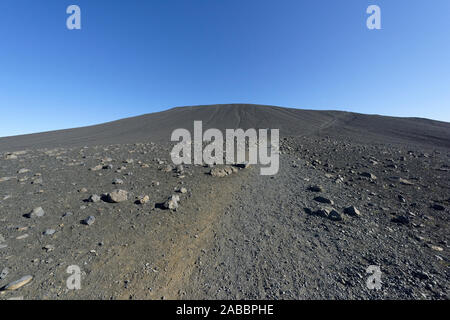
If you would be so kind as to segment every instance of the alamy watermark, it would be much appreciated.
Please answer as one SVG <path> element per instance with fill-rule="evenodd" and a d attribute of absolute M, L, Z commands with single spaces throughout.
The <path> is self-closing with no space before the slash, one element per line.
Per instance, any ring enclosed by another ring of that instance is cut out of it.
<path fill-rule="evenodd" d="M 200 165 L 205 164 L 212 165 L 225 163 L 230 165 L 242 163 L 257 164 L 261 165 L 260 171 L 261 175 L 275 175 L 279 169 L 279 129 L 248 129 L 245 131 L 242 129 L 225 129 L 225 141 L 221 130 L 213 128 L 207 129 L 203 134 L 202 125 L 202 121 L 194 121 L 194 136 L 192 140 L 191 133 L 186 129 L 181 128 L 173 131 L 171 137 L 171 141 L 178 141 L 170 153 L 172 161 L 175 165 L 184 164 L 195 164 Z M 224 141 L 225 143 L 225 156 L 224 153 Z M 208 144 L 203 148 L 204 143 Z"/>
<path fill-rule="evenodd" d="M 81 288 L 81 270 L 79 266 L 75 265 L 70 265 L 69 267 L 68 265 L 66 272 L 71 275 L 67 278 L 66 283 L 67 288 L 70 290 L 80 290 Z"/>
<path fill-rule="evenodd" d="M 366 272 L 366 273 L 371 274 L 367 279 L 366 284 L 367 288 L 371 290 L 380 290 L 381 288 L 382 283 L 381 278 L 382 273 L 380 267 L 376 265 L 371 265 L 367 267 Z"/>
<path fill-rule="evenodd" d="M 71 5 L 67 7 L 66 12 L 66 13 L 71 15 L 66 19 L 66 25 L 69 30 L 72 30 L 77 29 L 77 30 L 81 29 L 81 10 L 79 6 L 77 5 Z"/>
<path fill-rule="evenodd" d="M 81 30 L 81 8 L 77 5 L 69 5 L 66 10 L 66 13 L 71 15 L 66 19 L 66 25 L 69 30 Z M 366 13 L 371 15 L 366 19 L 366 25 L 369 30 L 377 30 L 381 29 L 381 8 L 377 5 L 369 5 L 366 10 Z"/>
<path fill-rule="evenodd" d="M 379 6 L 377 5 L 371 5 L 367 7 L 366 13 L 371 15 L 366 19 L 366 25 L 369 30 L 375 30 L 373 29 L 380 30 L 381 28 L 381 10 Z"/>

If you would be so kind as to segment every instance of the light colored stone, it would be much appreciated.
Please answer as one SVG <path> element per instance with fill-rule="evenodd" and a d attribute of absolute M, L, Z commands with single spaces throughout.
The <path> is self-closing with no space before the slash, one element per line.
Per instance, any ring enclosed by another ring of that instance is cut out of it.
<path fill-rule="evenodd" d="M 0 274 L 0 280 L 5 279 L 8 275 L 9 274 L 9 270 L 8 268 L 4 268 Z"/>
<path fill-rule="evenodd" d="M 14 179 L 18 178 L 16 177 L 1 177 L 0 180 L 0 182 L 4 182 Z"/>
<path fill-rule="evenodd" d="M 53 245 L 47 245 L 42 248 L 45 250 L 47 251 L 45 252 L 50 252 L 54 250 L 55 248 L 55 246 Z"/>
<path fill-rule="evenodd" d="M 443 252 L 443 248 L 435 245 L 431 245 L 431 249 L 437 251 L 441 252 L 442 250 Z"/>
<path fill-rule="evenodd" d="M 227 171 L 224 170 L 224 168 L 220 168 L 216 167 L 214 168 L 212 168 L 210 172 L 210 175 L 216 177 L 224 177 L 228 175 Z"/>
<path fill-rule="evenodd" d="M 32 281 L 33 277 L 30 275 L 28 275 L 10 283 L 3 288 L 6 291 L 11 291 L 16 290 L 22 287 Z"/>
<path fill-rule="evenodd" d="M 47 235 L 52 235 L 57 231 L 53 229 L 52 229 L 48 229 L 42 234 Z"/>
<path fill-rule="evenodd" d="M 181 187 L 179 190 L 179 192 L 183 194 L 187 193 L 187 189 L 185 187 Z"/>
<path fill-rule="evenodd" d="M 95 218 L 94 216 L 91 216 L 87 217 L 87 218 L 83 220 L 83 224 L 90 226 L 91 225 L 95 222 Z"/>
<path fill-rule="evenodd" d="M 31 218 L 40 217 L 44 216 L 45 212 L 42 208 L 43 207 L 36 207 L 38 208 L 34 208 L 31 212 L 26 215 L 26 217 Z"/>
<path fill-rule="evenodd" d="M 171 210 L 177 210 L 177 209 L 179 206 L 178 202 L 180 199 L 178 195 L 173 195 L 169 197 L 167 201 L 163 204 L 164 208 Z"/>
<path fill-rule="evenodd" d="M 118 185 L 120 185 L 124 183 L 122 179 L 119 179 L 117 178 L 113 180 L 113 184 Z"/>
<path fill-rule="evenodd" d="M 108 194 L 107 198 L 108 200 L 108 202 L 116 203 L 123 202 L 128 200 L 128 192 L 124 190 L 118 189 L 115 190 Z"/>
<path fill-rule="evenodd" d="M 146 195 L 139 197 L 140 198 L 136 201 L 140 204 L 143 204 L 147 203 L 150 199 L 148 195 Z"/>
<path fill-rule="evenodd" d="M 394 182 L 397 182 L 403 185 L 410 185 L 408 186 L 414 185 L 414 183 L 406 179 L 399 177 L 391 177 L 388 179 Z"/>
<path fill-rule="evenodd" d="M 101 197 L 95 194 L 94 194 L 90 196 L 88 200 L 90 202 L 96 203 L 100 201 L 101 199 Z"/>
<path fill-rule="evenodd" d="M 18 158 L 15 154 L 7 154 L 5 157 L 6 160 L 14 160 Z"/>

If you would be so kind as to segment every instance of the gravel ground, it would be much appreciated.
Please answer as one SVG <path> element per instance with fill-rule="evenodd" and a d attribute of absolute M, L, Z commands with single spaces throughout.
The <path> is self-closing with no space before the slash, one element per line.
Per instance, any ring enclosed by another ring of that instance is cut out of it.
<path fill-rule="evenodd" d="M 293 132 L 298 116 L 311 125 L 295 135 L 282 134 L 279 174 L 261 177 L 259 168 L 217 167 L 186 165 L 181 168 L 173 166 L 170 159 L 171 144 L 158 142 L 104 144 L 89 135 L 90 130 L 104 128 L 102 139 L 111 139 L 108 125 L 91 128 L 82 135 L 79 128 L 66 146 L 47 147 L 64 141 L 55 139 L 62 133 L 38 134 L 30 140 L 20 136 L 18 144 L 47 141 L 19 152 L 5 149 L 14 144 L 14 137 L 0 142 L 0 228 L 0 299 L 448 299 L 450 293 L 449 268 L 450 154 L 447 124 L 422 120 L 399 119 L 396 131 L 391 131 L 395 118 L 385 118 L 386 126 L 376 132 L 377 117 L 328 112 L 314 118 L 316 114 L 272 107 L 258 119 L 265 126 L 273 115 L 277 123 L 293 117 L 286 132 Z M 231 106 L 232 116 L 227 120 L 232 127 L 257 126 L 258 120 L 246 120 L 257 108 Z M 81 289 L 72 291 L 67 286 L 69 266 L 77 266 L 81 272 Z M 379 290 L 367 288 L 368 266 L 380 267 L 381 281 Z M 211 126 L 219 122 L 213 115 L 222 114 L 215 106 L 207 118 Z M 136 126 L 121 126 L 121 130 L 132 132 Z M 202 108 L 185 109 L 197 114 Z M 365 137 L 363 126 L 371 123 Z"/>
<path fill-rule="evenodd" d="M 253 170 L 250 177 L 237 186 L 232 202 L 218 225 L 213 248 L 198 260 L 198 266 L 191 278 L 192 287 L 187 296 L 197 299 L 428 299 L 448 299 L 450 286 L 448 267 L 448 220 L 449 172 L 430 169 L 448 165 L 449 153 L 435 153 L 424 160 L 422 151 L 410 152 L 394 146 L 381 146 L 371 147 L 349 143 L 344 148 L 342 141 L 303 138 L 286 141 L 287 152 L 282 155 L 279 175 L 272 177 L 260 176 L 258 170 Z M 381 268 L 381 290 L 369 290 L 366 284 L 369 275 L 365 271 L 371 264 Z M 342 221 L 336 221 L 314 214 L 315 210 L 331 206 L 341 215 Z M 398 174 L 414 181 L 414 185 L 405 185 L 388 179 Z M 359 216 L 346 215 L 343 209 L 353 205 L 361 211 Z M 318 194 L 333 201 L 333 205 L 323 205 L 313 200 Z M 376 180 L 360 177 L 358 172 L 370 171 L 377 176 Z M 439 211 L 430 207 L 436 202 L 445 203 L 446 211 Z M 393 156 L 399 168 L 386 168 Z M 323 192 L 311 192 L 309 186 L 322 186 Z M 331 158 L 327 156 L 331 149 L 343 148 Z M 407 217 L 408 223 L 393 222 L 400 216 Z M 370 157 L 379 159 L 379 163 L 371 164 Z M 405 202 L 398 201 L 397 195 L 404 195 Z M 352 167 L 342 166 L 352 162 Z"/>

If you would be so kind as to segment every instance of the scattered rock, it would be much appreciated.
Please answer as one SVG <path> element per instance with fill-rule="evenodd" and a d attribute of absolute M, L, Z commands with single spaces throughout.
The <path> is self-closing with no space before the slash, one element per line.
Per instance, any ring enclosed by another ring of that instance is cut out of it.
<path fill-rule="evenodd" d="M 46 235 L 52 235 L 57 231 L 53 229 L 48 229 L 46 230 L 45 230 L 43 234 Z"/>
<path fill-rule="evenodd" d="M 178 193 L 179 192 L 183 194 L 187 193 L 187 189 L 184 187 L 182 187 L 178 189 Z"/>
<path fill-rule="evenodd" d="M 32 281 L 33 278 L 30 274 L 8 284 L 0 290 L 5 291 L 11 291 L 16 290 L 22 287 Z"/>
<path fill-rule="evenodd" d="M 216 167 L 211 169 L 210 174 L 211 176 L 220 177 L 224 177 L 233 173 L 233 169 L 229 166 L 226 166 L 222 168 Z"/>
<path fill-rule="evenodd" d="M 392 181 L 397 182 L 403 185 L 410 185 L 408 186 L 414 185 L 414 183 L 410 181 L 400 177 L 390 177 L 389 179 Z"/>
<path fill-rule="evenodd" d="M 430 245 L 430 248 L 433 250 L 441 252 L 443 251 L 443 248 L 435 245 Z"/>
<path fill-rule="evenodd" d="M 16 177 L 1 177 L 0 180 L 0 182 L 4 182 L 7 181 L 18 178 Z"/>
<path fill-rule="evenodd" d="M 90 196 L 88 200 L 90 202 L 96 203 L 100 201 L 101 199 L 101 197 L 96 194 L 94 194 Z"/>
<path fill-rule="evenodd" d="M 377 179 L 377 178 L 374 174 L 367 172 L 362 172 L 360 175 L 364 177 L 369 178 L 373 180 Z"/>
<path fill-rule="evenodd" d="M 21 240 L 29 237 L 29 235 L 27 234 L 22 234 L 24 235 L 21 235 L 15 238 L 18 240 Z"/>
<path fill-rule="evenodd" d="M 236 164 L 233 166 L 244 169 L 250 168 L 250 164 L 248 162 L 245 162 L 243 163 Z"/>
<path fill-rule="evenodd" d="M 416 270 L 412 272 L 412 275 L 417 278 L 421 280 L 428 280 L 430 277 L 427 273 L 419 270 Z"/>
<path fill-rule="evenodd" d="M 184 171 L 184 167 L 180 164 L 181 165 L 177 165 L 176 168 L 176 173 L 182 174 Z"/>
<path fill-rule="evenodd" d="M 102 169 L 104 167 L 102 165 L 98 165 L 89 169 L 91 171 L 98 171 Z"/>
<path fill-rule="evenodd" d="M 117 178 L 113 180 L 113 184 L 118 185 L 120 185 L 124 183 L 123 180 Z"/>
<path fill-rule="evenodd" d="M 6 278 L 9 273 L 9 269 L 8 268 L 4 268 L 0 274 L 0 280 L 2 280 Z"/>
<path fill-rule="evenodd" d="M 395 223 L 401 224 L 405 224 L 404 225 L 409 223 L 410 221 L 410 219 L 408 217 L 404 216 L 397 216 L 399 217 L 394 217 L 391 221 Z"/>
<path fill-rule="evenodd" d="M 123 202 L 128 200 L 128 192 L 124 190 L 118 189 L 115 190 L 111 192 L 112 193 L 107 194 L 107 201 L 111 203 L 118 203 Z"/>
<path fill-rule="evenodd" d="M 322 186 L 316 185 L 312 185 L 314 186 L 309 186 L 308 189 L 309 191 L 316 192 L 323 192 L 324 190 Z"/>
<path fill-rule="evenodd" d="M 95 218 L 94 216 L 90 216 L 88 217 L 82 221 L 82 223 L 89 226 L 93 224 L 95 222 Z"/>
<path fill-rule="evenodd" d="M 342 219 L 342 217 L 335 209 L 331 208 L 322 208 L 313 212 L 313 214 L 321 217 L 329 219 L 335 221 L 341 221 Z"/>
<path fill-rule="evenodd" d="M 34 180 L 30 183 L 33 184 L 42 184 L 43 182 L 44 181 L 40 178 Z"/>
<path fill-rule="evenodd" d="M 62 216 L 62 218 L 69 217 L 67 216 L 71 216 L 74 214 L 71 212 L 65 212 Z"/>
<path fill-rule="evenodd" d="M 224 177 L 228 174 L 221 168 L 214 168 L 210 170 L 210 174 L 211 176 L 220 177 Z"/>
<path fill-rule="evenodd" d="M 54 250 L 55 248 L 55 246 L 53 245 L 47 245 L 42 248 L 45 250 L 47 251 L 45 252 L 50 252 Z"/>
<path fill-rule="evenodd" d="M 320 196 L 316 197 L 313 199 L 318 202 L 326 204 L 330 204 L 332 205 L 334 204 L 333 200 L 331 200 L 327 198 Z"/>
<path fill-rule="evenodd" d="M 344 209 L 344 213 L 345 213 L 351 216 L 360 216 L 361 214 L 359 210 L 354 206 L 349 206 L 351 207 L 348 207 Z"/>
<path fill-rule="evenodd" d="M 178 195 L 171 195 L 165 203 L 164 201 L 163 207 L 166 209 L 173 210 L 177 210 L 177 209 L 179 206 L 178 201 L 180 201 L 180 199 Z"/>
<path fill-rule="evenodd" d="M 328 215 L 328 219 L 335 221 L 341 221 L 342 219 L 342 215 L 341 217 L 340 213 L 335 210 L 331 210 L 329 214 Z"/>
<path fill-rule="evenodd" d="M 31 218 L 40 217 L 44 216 L 45 212 L 42 208 L 43 207 L 38 207 L 36 208 L 35 208 L 29 213 L 25 215 L 27 218 Z"/>
<path fill-rule="evenodd" d="M 5 157 L 6 160 L 14 160 L 18 158 L 15 154 L 7 154 Z"/>
<path fill-rule="evenodd" d="M 150 199 L 148 195 L 144 195 L 144 196 L 139 197 L 137 201 L 135 202 L 138 204 L 143 204 L 147 203 Z"/>
<path fill-rule="evenodd" d="M 227 166 L 226 165 L 223 169 L 226 174 L 229 175 L 233 173 L 234 172 L 232 168 L 233 167 Z"/>
<path fill-rule="evenodd" d="M 444 211 L 445 209 L 445 207 L 439 204 L 434 204 L 430 207 L 433 209 L 439 211 Z"/>

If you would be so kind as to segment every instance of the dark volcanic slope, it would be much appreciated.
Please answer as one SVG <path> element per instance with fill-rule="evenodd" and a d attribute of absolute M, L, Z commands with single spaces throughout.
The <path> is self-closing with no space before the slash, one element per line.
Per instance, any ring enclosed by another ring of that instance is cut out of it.
<path fill-rule="evenodd" d="M 203 120 L 203 128 L 217 128 L 221 129 L 230 128 L 279 128 L 281 136 L 288 136 L 309 135 L 313 134 L 349 137 L 362 141 L 398 142 L 414 144 L 418 143 L 433 146 L 450 147 L 450 123 L 414 118 L 399 118 L 334 111 L 319 111 L 294 109 L 270 106 L 230 104 L 206 106 L 180 107 L 161 112 L 144 115 L 93 126 L 11 137 L 0 138 L 0 151 L 13 151 L 25 149 L 64 147 L 118 143 L 133 143 L 151 140 L 157 142 L 168 141 L 173 130 L 177 128 L 185 128 L 191 130 L 194 120 Z"/>
<path fill-rule="evenodd" d="M 219 106 L 179 108 L 90 127 L 0 139 L 0 299 L 337 299 L 449 299 L 450 285 L 450 214 L 450 124 L 422 119 L 384 117 L 332 111 L 313 111 L 249 105 L 224 105 Z M 259 167 L 186 165 L 174 166 L 170 158 L 171 144 L 166 142 L 175 128 L 191 128 L 194 120 L 203 120 L 204 127 L 229 128 L 268 128 L 281 130 L 278 174 L 271 176 L 260 175 Z M 71 291 L 67 284 L 69 266 L 79 266 L 81 273 L 81 288 Z M 373 290 L 367 284 L 369 267 L 379 267 L 380 288 Z"/>

